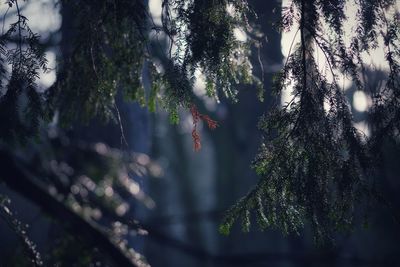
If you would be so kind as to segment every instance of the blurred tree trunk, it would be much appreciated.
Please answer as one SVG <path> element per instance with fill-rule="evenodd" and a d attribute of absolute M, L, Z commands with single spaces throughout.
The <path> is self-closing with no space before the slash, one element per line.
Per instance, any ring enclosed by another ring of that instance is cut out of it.
<path fill-rule="evenodd" d="M 161 226 L 166 234 L 183 241 L 190 247 L 203 249 L 205 253 L 200 260 L 192 258 L 184 253 L 152 243 L 148 244 L 146 255 L 154 266 L 231 266 L 220 261 L 218 265 L 211 255 L 265 251 L 267 243 L 265 235 L 260 237 L 259 233 L 245 234 L 235 230 L 228 238 L 217 233 L 222 213 L 248 191 L 258 179 L 250 167 L 260 142 L 260 136 L 257 126 L 259 117 L 266 112 L 273 102 L 277 101 L 270 93 L 272 75 L 281 68 L 282 60 L 280 45 L 280 35 L 271 24 L 280 18 L 281 1 L 249 1 L 260 18 L 253 22 L 264 35 L 256 37 L 262 46 L 254 49 L 252 58 L 253 70 L 259 78 L 264 77 L 265 101 L 261 103 L 257 98 L 257 92 L 254 86 L 242 86 L 239 95 L 239 103 L 235 104 L 223 100 L 214 111 L 208 110 L 203 100 L 198 99 L 196 103 L 201 112 L 206 112 L 218 121 L 220 126 L 214 131 L 202 131 L 202 150 L 197 153 L 192 150 L 190 115 L 182 113 L 180 126 L 170 127 L 167 119 L 159 119 L 156 123 L 153 151 L 153 155 L 163 163 L 166 171 L 165 178 L 150 181 L 150 194 L 156 198 L 157 208 L 150 222 Z M 178 215 L 176 220 L 168 220 L 163 224 L 159 219 L 171 216 Z M 193 220 L 187 220 L 191 217 L 198 218 Z M 160 254 L 160 249 L 166 252 Z M 190 216 L 179 216 L 185 214 Z"/>

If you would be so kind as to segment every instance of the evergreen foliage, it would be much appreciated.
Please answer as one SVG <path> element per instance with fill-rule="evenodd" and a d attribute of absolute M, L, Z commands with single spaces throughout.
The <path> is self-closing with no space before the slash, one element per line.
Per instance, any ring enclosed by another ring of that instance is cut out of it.
<path fill-rule="evenodd" d="M 244 230 L 249 231 L 251 211 L 255 211 L 259 225 L 263 228 L 271 226 L 281 229 L 284 233 L 297 232 L 308 222 L 313 228 L 317 241 L 325 241 L 333 238 L 336 231 L 353 229 L 356 218 L 368 205 L 370 198 L 379 198 L 373 184 L 379 182 L 372 179 L 373 173 L 373 163 L 380 155 L 380 145 L 388 136 L 398 141 L 399 125 L 399 83 L 400 79 L 398 66 L 399 58 L 399 14 L 395 9 L 396 1 L 357 1 L 358 8 L 356 32 L 347 45 L 345 41 L 343 29 L 346 18 L 344 14 L 345 1 L 314 1 L 296 0 L 284 9 L 280 26 L 285 32 L 298 25 L 301 40 L 289 55 L 282 71 L 276 75 L 274 91 L 278 94 L 290 84 L 294 84 L 292 99 L 282 108 L 277 107 L 262 118 L 259 125 L 264 137 L 253 167 L 261 179 L 254 189 L 230 209 L 220 230 L 224 233 L 228 233 L 232 225 L 238 218 L 242 218 Z M 370 139 L 354 128 L 350 106 L 338 81 L 339 75 L 351 77 L 358 90 L 362 90 L 372 97 L 374 103 L 369 116 L 373 130 Z M 360 79 L 364 72 L 364 66 L 361 54 L 377 48 L 378 38 L 383 40 L 386 58 L 390 70 L 384 85 L 369 92 L 370 86 Z M 315 50 L 319 50 L 325 56 L 331 80 L 318 65 Z M 388 14 L 392 14 L 392 18 L 387 18 Z M 328 25 L 328 30 L 321 25 Z"/>
<path fill-rule="evenodd" d="M 144 32 L 145 28 L 146 9 L 141 1 L 102 1 L 98 2 L 86 1 L 61 1 L 62 5 L 74 15 L 70 24 L 77 31 L 72 33 L 73 39 L 66 42 L 73 44 L 66 49 L 57 82 L 49 92 L 51 96 L 49 101 L 59 112 L 62 122 L 70 122 L 79 119 L 89 120 L 95 115 L 104 119 L 111 118 L 114 102 L 118 87 L 122 89 L 125 96 L 129 99 L 144 103 L 144 90 L 140 82 L 143 64 L 145 60 L 144 45 L 146 41 Z"/>
<path fill-rule="evenodd" d="M 235 38 L 234 29 L 251 30 L 246 16 L 254 15 L 245 0 L 162 0 L 162 26 L 154 25 L 143 0 L 59 1 L 63 8 L 71 11 L 74 15 L 71 19 L 72 38 L 64 42 L 56 83 L 44 92 L 38 92 L 37 81 L 40 71 L 47 71 L 46 61 L 38 35 L 31 31 L 26 18 L 21 13 L 18 0 L 9 0 L 5 3 L 16 12 L 16 20 L 0 38 L 0 119 L 2 123 L 0 157 L 6 169 L 0 178 L 15 190 L 27 195 L 38 204 L 45 206 L 43 199 L 55 204 L 47 206 L 49 213 L 62 219 L 61 212 L 104 242 L 104 250 L 110 249 L 123 267 L 126 262 L 145 267 L 147 263 L 136 252 L 127 248 L 123 235 L 112 230 L 124 207 L 123 194 L 131 194 L 146 205 L 153 203 L 128 177 L 133 165 L 124 165 L 127 156 L 100 144 L 93 146 L 69 143 L 68 138 L 51 136 L 40 139 L 40 132 L 49 130 L 46 125 L 58 114 L 62 125 L 70 125 L 78 120 L 88 121 L 95 117 L 105 119 L 114 118 L 115 97 L 119 89 L 127 99 L 137 101 L 154 112 L 159 104 L 169 112 L 172 123 L 179 123 L 178 110 L 183 108 L 191 112 L 194 122 L 193 135 L 195 150 L 200 149 L 200 139 L 196 127 L 199 120 L 205 121 L 212 130 L 218 124 L 197 109 L 193 102 L 193 87 L 196 71 L 200 70 L 205 75 L 207 95 L 218 100 L 222 96 L 236 101 L 239 83 L 259 83 L 258 78 L 251 74 L 250 49 L 255 40 L 240 41 Z M 261 119 L 259 125 L 264 137 L 253 166 L 261 178 L 255 188 L 228 211 L 220 230 L 228 234 L 234 222 L 240 217 L 244 231 L 249 230 L 253 210 L 261 227 L 276 227 L 286 233 L 299 231 L 308 221 L 313 228 L 317 240 L 331 239 L 336 231 L 352 229 L 360 209 L 368 207 L 361 201 L 377 196 L 372 177 L 374 160 L 379 157 L 381 145 L 387 137 L 398 140 L 400 121 L 400 98 L 399 79 L 400 42 L 399 12 L 393 12 L 396 0 L 358 0 L 357 25 L 354 35 L 348 43 L 344 38 L 343 26 L 346 21 L 344 7 L 348 0 L 294 0 L 284 10 L 279 26 L 284 32 L 298 26 L 301 42 L 294 46 L 282 70 L 275 76 L 274 93 L 278 95 L 290 84 L 294 85 L 292 100 L 283 107 L 276 107 Z M 369 118 L 372 131 L 371 137 L 367 137 L 355 129 L 348 101 L 338 83 L 339 74 L 351 77 L 357 88 L 371 95 L 373 102 Z M 378 39 L 383 40 L 389 72 L 385 84 L 371 91 L 362 78 L 364 67 L 362 55 L 378 47 Z M 168 37 L 168 49 L 156 47 L 150 36 L 162 33 Z M 319 68 L 315 50 L 321 51 L 327 63 L 331 78 Z M 35 147 L 30 155 L 18 156 L 19 142 Z M 146 71 L 151 75 L 152 85 L 147 92 L 142 83 L 142 74 Z M 98 210 L 107 215 L 108 221 L 97 222 L 95 217 Z M 25 190 L 23 182 L 33 184 L 36 194 Z M 30 250 L 32 261 L 40 263 L 34 250 Z M 3 212 L 2 216 L 16 225 L 9 215 Z M 134 224 L 129 226 L 140 232 L 141 228 Z M 3 200 L 0 204 L 1 211 L 6 211 Z M 36 143 L 31 140 L 34 135 L 40 140 Z M 36 198 L 40 192 L 43 198 Z M 49 194 L 47 188 L 54 189 Z"/>
<path fill-rule="evenodd" d="M 36 135 L 40 121 L 45 115 L 44 110 L 42 105 L 43 97 L 37 90 L 36 81 L 41 70 L 46 71 L 46 62 L 43 49 L 39 43 L 39 36 L 31 30 L 27 22 L 27 18 L 20 13 L 20 9 L 17 1 L 10 0 L 6 2 L 9 8 L 15 7 L 17 11 L 16 16 L 16 20 L 0 38 L 0 90 L 2 95 L 0 101 L 0 118 L 3 124 L 1 135 L 1 139 L 12 142 L 19 141 L 24 142 L 28 136 Z M 14 46 L 8 46 L 8 40 L 15 40 Z M 6 65 L 11 67 L 11 71 L 7 71 Z"/>
<path fill-rule="evenodd" d="M 61 53 L 57 65 L 57 81 L 47 90 L 39 90 L 37 83 L 41 71 L 47 71 L 44 48 L 38 35 L 32 32 L 20 6 L 22 1 L 10 0 L 6 2 L 10 11 L 15 11 L 16 22 L 11 24 L 0 40 L 0 78 L 2 82 L 0 104 L 2 124 L 0 154 L 2 167 L 1 180 L 42 208 L 54 218 L 69 223 L 64 227 L 84 233 L 87 242 L 107 252 L 119 266 L 146 266 L 147 264 L 138 253 L 126 246 L 126 229 L 143 232 L 132 220 L 124 217 L 128 207 L 125 199 L 129 194 L 148 207 L 154 204 L 129 177 L 130 172 L 143 171 L 146 167 L 124 155 L 101 144 L 94 145 L 76 144 L 54 128 L 54 123 L 69 127 L 78 121 L 89 121 L 95 117 L 104 120 L 120 116 L 114 113 L 116 92 L 121 91 L 127 99 L 137 101 L 154 112 L 158 104 L 170 112 L 171 122 L 178 123 L 178 109 L 182 107 L 192 112 L 194 120 L 203 120 L 213 129 L 217 126 L 216 122 L 198 111 L 193 104 L 193 88 L 196 68 L 204 71 L 207 77 L 208 94 L 215 97 L 221 93 L 232 98 L 237 92 L 234 86 L 242 80 L 247 82 L 251 80 L 248 45 L 235 39 L 232 31 L 237 27 L 246 27 L 245 14 L 249 10 L 245 1 L 164 1 L 162 27 L 154 25 L 143 1 L 80 1 L 68 0 L 58 1 L 63 12 L 73 14 L 64 21 L 60 47 Z M 152 47 L 151 33 L 164 32 L 169 38 L 170 49 L 166 50 Z M 149 73 L 153 83 L 149 92 L 145 91 L 142 81 L 143 72 Z M 196 148 L 200 148 L 200 138 L 194 125 L 193 136 Z M 159 62 L 154 54 L 161 52 L 166 60 Z M 30 253 L 31 261 L 40 263 L 34 253 Z M 98 213 L 103 215 L 102 219 L 97 218 Z M 22 235 L 24 240 L 28 240 L 26 235 Z"/>

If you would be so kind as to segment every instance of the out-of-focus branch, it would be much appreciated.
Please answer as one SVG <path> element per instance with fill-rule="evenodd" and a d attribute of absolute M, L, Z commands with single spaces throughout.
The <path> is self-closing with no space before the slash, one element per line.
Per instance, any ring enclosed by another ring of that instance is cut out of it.
<path fill-rule="evenodd" d="M 0 169 L 2 170 L 0 180 L 3 181 L 12 189 L 39 206 L 44 211 L 60 222 L 75 235 L 84 237 L 90 245 L 98 247 L 110 256 L 113 261 L 119 266 L 138 266 L 120 249 L 101 231 L 94 226 L 66 207 L 63 203 L 59 201 L 50 194 L 43 185 L 41 185 L 34 181 L 30 175 L 24 172 L 17 162 L 14 156 L 10 152 L 0 149 Z"/>

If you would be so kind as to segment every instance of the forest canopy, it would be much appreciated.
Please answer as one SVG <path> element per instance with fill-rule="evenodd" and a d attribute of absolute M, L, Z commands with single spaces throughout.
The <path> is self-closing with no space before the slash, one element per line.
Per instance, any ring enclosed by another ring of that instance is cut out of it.
<path fill-rule="evenodd" d="M 118 98 L 136 102 L 155 114 L 166 110 L 171 124 L 179 124 L 181 111 L 192 114 L 193 151 L 201 150 L 200 124 L 204 123 L 212 131 L 222 124 L 198 103 L 194 86 L 202 73 L 206 95 L 217 103 L 224 101 L 240 102 L 239 93 L 243 86 L 250 86 L 260 101 L 267 101 L 269 96 L 274 104 L 259 120 L 258 126 L 263 136 L 251 167 L 260 178 L 252 190 L 227 211 L 219 230 L 226 235 L 238 220 L 244 231 L 249 231 L 253 215 L 260 229 L 276 228 L 287 234 L 300 232 L 306 225 L 311 226 L 316 242 L 332 242 L 337 232 L 346 232 L 363 223 L 371 205 L 379 204 L 390 210 L 392 206 L 379 190 L 379 171 L 383 145 L 388 142 L 398 143 L 400 130 L 400 17 L 397 0 L 293 0 L 281 8 L 281 19 L 272 23 L 279 32 L 295 32 L 288 55 L 268 88 L 264 84 L 264 66 L 260 58 L 261 34 L 258 28 L 257 11 L 245 0 L 204 1 L 200 0 L 163 0 L 161 7 L 161 24 L 155 22 L 144 0 L 55 1 L 63 17 L 56 63 L 56 80 L 48 89 L 37 86 L 41 73 L 50 71 L 45 54 L 46 45 L 38 34 L 31 29 L 30 22 L 21 7 L 25 1 L 6 0 L 4 11 L 3 29 L 0 39 L 0 111 L 1 129 L 0 134 L 1 182 L 40 207 L 51 217 L 65 223 L 67 231 L 79 231 L 87 243 L 107 252 L 110 261 L 120 266 L 147 266 L 145 258 L 128 245 L 125 228 L 131 229 L 139 235 L 153 230 L 128 216 L 130 197 L 150 208 L 156 204 L 133 178 L 132 174 L 157 175 L 157 166 L 146 154 L 129 152 L 97 143 L 82 142 L 75 138 L 82 124 L 110 121 L 121 126 L 121 142 L 126 142 L 117 102 Z M 366 121 L 370 130 L 368 136 L 356 128 L 350 101 L 340 80 L 350 80 L 357 90 L 366 93 L 371 99 Z M 14 217 L 6 195 L 0 194 L 0 216 L 20 237 L 29 260 L 36 266 L 43 265 L 43 260 L 27 236 L 21 222 Z M 364 55 L 382 49 L 388 70 L 380 83 L 370 83 Z M 355 5 L 354 29 L 349 33 L 344 27 L 349 21 L 345 11 L 347 5 Z M 286 89 L 291 92 L 289 101 L 282 105 L 277 101 Z M 237 39 L 236 30 L 247 36 L 244 40 Z"/>

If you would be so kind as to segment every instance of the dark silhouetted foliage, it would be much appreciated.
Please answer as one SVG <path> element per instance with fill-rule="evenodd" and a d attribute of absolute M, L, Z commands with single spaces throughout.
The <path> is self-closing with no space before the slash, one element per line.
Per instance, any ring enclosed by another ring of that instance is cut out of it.
<path fill-rule="evenodd" d="M 129 175 L 149 171 L 148 165 L 152 164 L 146 155 L 125 153 L 100 143 L 87 144 L 65 136 L 62 129 L 73 129 L 76 124 L 93 120 L 120 120 L 115 96 L 120 92 L 127 100 L 136 101 L 153 112 L 160 108 L 168 110 L 171 123 L 179 123 L 179 108 L 192 113 L 194 127 L 192 133 L 195 151 L 201 148 L 197 125 L 202 121 L 212 130 L 219 124 L 196 107 L 193 89 L 197 72 L 204 73 L 207 95 L 218 102 L 223 97 L 237 102 L 239 84 L 252 84 L 259 88 L 263 77 L 254 76 L 250 59 L 251 49 L 260 44 L 248 35 L 246 41 L 237 40 L 234 33 L 235 29 L 250 33 L 255 30 L 248 24 L 248 16 L 256 16 L 245 0 L 162 0 L 162 26 L 155 25 L 144 0 L 55 1 L 73 15 L 63 22 L 70 33 L 60 46 L 61 54 L 57 62 L 57 80 L 50 88 L 39 90 L 37 84 L 40 72 L 48 70 L 43 46 L 38 35 L 31 30 L 18 0 L 9 0 L 4 4 L 15 11 L 15 20 L 0 37 L 0 118 L 1 122 L 0 143 L 1 181 L 40 207 L 69 230 L 81 233 L 88 246 L 96 246 L 105 254 L 91 251 L 98 257 L 111 260 L 119 266 L 147 266 L 145 258 L 127 245 L 127 232 L 145 233 L 141 226 L 126 215 L 129 206 L 126 199 L 129 195 L 150 208 L 154 204 Z M 236 220 L 241 219 L 243 230 L 249 231 L 253 211 L 261 228 L 276 227 L 285 233 L 298 232 L 309 222 L 317 241 L 330 240 L 336 232 L 351 230 L 372 200 L 385 202 L 374 185 L 379 181 L 373 180 L 376 164 L 381 154 L 381 145 L 387 138 L 398 141 L 400 128 L 399 47 L 400 19 L 395 0 L 357 0 L 357 25 L 348 42 L 344 34 L 346 0 L 293 0 L 282 12 L 282 19 L 277 25 L 283 32 L 296 28 L 301 41 L 293 46 L 281 71 L 275 75 L 273 90 L 279 96 L 285 88 L 293 87 L 292 99 L 282 107 L 277 106 L 260 119 L 259 127 L 263 134 L 263 141 L 253 164 L 254 169 L 260 177 L 258 184 L 228 211 L 219 231 L 227 235 Z M 358 90 L 368 91 L 370 87 L 362 78 L 365 70 L 362 54 L 376 49 L 384 49 L 389 71 L 384 83 L 370 93 L 373 103 L 368 117 L 372 135 L 365 136 L 355 128 L 352 113 L 343 88 L 338 84 L 339 76 L 351 77 Z M 29 259 L 38 267 L 42 261 L 20 225 L 8 208 L 6 198 L 0 198 L 0 215 L 22 239 Z M 327 64 L 327 72 L 320 69 L 315 51 L 320 51 Z M 151 84 L 147 88 L 142 80 L 145 72 Z M 156 39 L 160 34 L 166 38 L 166 46 Z M 54 249 L 53 254 L 61 258 L 67 255 Z M 69 242 L 68 237 L 59 243 L 61 247 Z M 378 40 L 383 40 L 383 47 L 378 46 Z M 264 94 L 258 93 L 261 102 Z"/>

